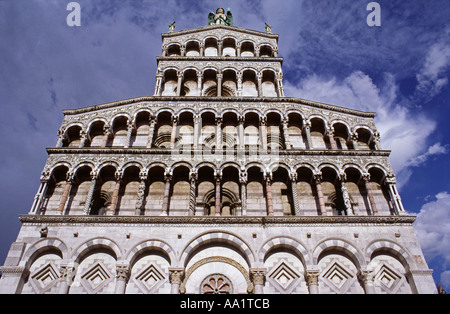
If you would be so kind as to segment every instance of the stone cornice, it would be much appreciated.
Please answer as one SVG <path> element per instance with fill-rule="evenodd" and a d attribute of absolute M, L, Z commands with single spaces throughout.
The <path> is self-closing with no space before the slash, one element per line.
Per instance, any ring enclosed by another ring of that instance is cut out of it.
<path fill-rule="evenodd" d="M 293 97 L 227 97 L 185 96 L 144 96 L 86 107 L 77 109 L 62 110 L 64 115 L 75 115 L 106 109 L 142 102 L 153 102 L 176 103 L 198 103 L 224 103 L 228 102 L 237 103 L 250 103 L 254 105 L 256 103 L 292 103 L 300 105 L 304 105 L 316 108 L 338 112 L 366 118 L 374 118 L 377 113 L 371 112 L 365 112 L 327 104 Z"/>
<path fill-rule="evenodd" d="M 161 33 L 162 38 L 167 38 L 196 33 L 209 30 L 220 29 L 224 29 L 238 32 L 248 34 L 265 37 L 278 40 L 279 36 L 278 34 L 269 33 L 252 30 L 241 28 L 235 26 L 219 25 L 210 25 L 202 27 L 194 28 L 186 30 L 176 31 L 168 33 Z"/>
<path fill-rule="evenodd" d="M 51 147 L 46 149 L 47 153 L 49 154 L 110 154 L 108 155 L 119 154 L 121 155 L 126 154 L 142 154 L 165 155 L 172 154 L 171 149 L 157 148 L 144 148 L 134 147 L 130 148 L 112 147 L 101 148 L 97 147 L 88 147 L 84 148 L 72 147 L 67 147 L 59 148 Z M 278 155 L 283 156 L 298 156 L 302 155 L 315 156 L 361 156 L 359 157 L 374 156 L 389 157 L 391 150 L 337 150 L 299 149 L 291 149 L 289 150 L 281 150 L 277 152 Z M 203 150 L 193 150 L 194 154 L 196 151 L 202 154 Z M 249 151 L 245 152 L 248 156 Z M 272 156 L 269 153 L 268 156 Z"/>
<path fill-rule="evenodd" d="M 196 216 L 83 216 L 37 215 L 19 215 L 19 220 L 24 224 L 123 224 L 151 224 L 174 225 L 178 224 L 209 225 L 214 224 L 229 225 L 244 224 L 268 226 L 273 225 L 321 225 L 325 224 L 342 225 L 356 224 L 373 225 L 412 225 L 417 216 L 317 216 L 246 216 L 224 217 Z"/>
<path fill-rule="evenodd" d="M 281 57 L 228 57 L 222 56 L 224 57 L 210 56 L 156 56 L 157 61 L 214 61 L 225 61 L 248 62 L 278 62 L 283 63 L 283 58 Z"/>

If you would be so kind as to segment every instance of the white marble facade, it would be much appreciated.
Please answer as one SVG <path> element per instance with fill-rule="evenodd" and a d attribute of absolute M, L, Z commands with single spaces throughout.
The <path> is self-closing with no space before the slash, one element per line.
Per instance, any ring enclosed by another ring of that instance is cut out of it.
<path fill-rule="evenodd" d="M 41 176 L 41 184 L 28 214 L 19 216 L 23 225 L 1 269 L 0 293 L 40 294 L 45 293 L 77 294 L 116 293 L 121 294 L 186 293 L 357 294 L 370 293 L 385 294 L 436 293 L 436 288 L 413 229 L 414 217 L 406 213 L 397 190 L 395 177 L 388 160 L 390 152 L 381 148 L 373 114 L 301 99 L 285 97 L 283 87 L 282 58 L 278 57 L 278 35 L 219 24 L 163 34 L 162 56 L 158 57 L 157 79 L 153 96 L 135 98 L 106 104 L 65 111 L 56 147 L 47 149 L 49 156 Z"/>

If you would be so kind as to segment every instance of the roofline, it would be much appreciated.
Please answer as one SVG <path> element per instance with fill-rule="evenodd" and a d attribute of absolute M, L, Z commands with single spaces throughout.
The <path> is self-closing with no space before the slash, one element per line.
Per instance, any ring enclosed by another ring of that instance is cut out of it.
<path fill-rule="evenodd" d="M 268 33 L 259 31 L 246 29 L 233 26 L 223 25 L 210 25 L 206 26 L 200 27 L 186 30 L 176 31 L 168 33 L 162 33 L 161 35 L 163 39 L 167 37 L 174 37 L 193 33 L 212 29 L 217 29 L 222 28 L 239 32 L 244 33 L 260 36 L 263 36 L 268 38 L 275 39 L 278 41 L 279 35 L 277 34 Z"/>
<path fill-rule="evenodd" d="M 215 103 L 232 102 L 247 103 L 270 102 L 268 103 L 282 102 L 295 103 L 309 106 L 353 115 L 366 118 L 374 118 L 376 114 L 375 112 L 366 112 L 313 101 L 291 97 L 218 97 L 196 96 L 143 96 L 96 105 L 75 109 L 66 109 L 62 111 L 64 115 L 74 115 L 121 106 L 141 102 L 152 102 L 156 101 L 165 102 L 208 102 Z"/>

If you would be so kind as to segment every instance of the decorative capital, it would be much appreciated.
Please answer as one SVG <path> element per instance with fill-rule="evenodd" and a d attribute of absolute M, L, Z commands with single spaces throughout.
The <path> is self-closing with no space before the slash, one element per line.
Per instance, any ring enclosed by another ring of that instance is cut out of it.
<path fill-rule="evenodd" d="M 266 272 L 266 269 L 262 268 L 253 268 L 255 269 L 250 269 L 250 274 L 254 285 L 264 285 Z"/>
<path fill-rule="evenodd" d="M 170 283 L 172 284 L 176 284 L 180 285 L 184 276 L 184 272 L 185 272 L 184 268 L 169 268 L 169 273 Z"/>
<path fill-rule="evenodd" d="M 130 270 L 128 265 L 123 264 L 121 265 L 117 265 L 116 268 L 116 278 L 117 280 L 128 281 L 130 273 Z"/>

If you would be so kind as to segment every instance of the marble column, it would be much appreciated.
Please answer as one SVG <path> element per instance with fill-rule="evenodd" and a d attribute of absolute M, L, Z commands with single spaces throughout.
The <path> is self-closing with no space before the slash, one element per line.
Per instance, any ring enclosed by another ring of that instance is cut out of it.
<path fill-rule="evenodd" d="M 317 192 L 321 214 L 323 216 L 327 216 L 327 213 L 325 205 L 324 198 L 322 190 L 321 182 L 322 176 L 321 174 L 314 174 L 314 180 Z"/>
<path fill-rule="evenodd" d="M 170 143 L 170 147 L 172 150 L 175 146 L 175 143 L 177 131 L 178 118 L 177 116 L 173 116 L 172 119 L 172 127 Z"/>
<path fill-rule="evenodd" d="M 257 294 L 262 294 L 264 293 L 263 288 L 264 290 L 265 279 L 266 273 L 266 269 L 262 268 L 251 268 L 250 271 L 250 276 L 252 280 L 254 287 L 254 293 Z"/>
<path fill-rule="evenodd" d="M 294 209 L 295 213 L 296 216 L 300 216 L 301 214 L 300 204 L 299 201 L 297 185 L 297 173 L 295 172 L 290 174 L 291 185 L 293 201 L 294 205 Z"/>
<path fill-rule="evenodd" d="M 74 175 L 71 173 L 67 173 L 66 178 L 66 183 L 63 192 L 62 197 L 61 197 L 58 209 L 61 213 L 63 215 L 69 195 L 74 179 Z"/>
<path fill-rule="evenodd" d="M 147 145 L 146 146 L 147 148 L 151 148 L 153 145 L 153 141 L 154 133 L 156 122 L 156 117 L 152 116 L 150 116 L 149 119 L 149 133 L 147 141 Z"/>
<path fill-rule="evenodd" d="M 308 146 L 307 149 L 313 149 L 313 146 L 310 131 L 311 126 L 311 122 L 307 120 L 304 125 L 304 130 L 306 135 L 307 141 Z"/>
<path fill-rule="evenodd" d="M 215 216 L 220 216 L 221 214 L 221 178 L 218 174 L 216 177 L 215 190 L 215 209 L 214 213 L 211 213 L 212 216 L 217 215 Z"/>
<path fill-rule="evenodd" d="M 118 263 L 116 266 L 116 281 L 115 294 L 125 294 L 126 290 L 127 283 L 129 279 L 130 273 L 130 269 L 128 263 L 124 262 L 125 263 Z"/>
<path fill-rule="evenodd" d="M 376 215 L 378 214 L 378 210 L 373 196 L 372 191 L 370 187 L 370 174 L 368 173 L 364 173 L 362 176 L 368 199 L 370 204 L 371 210 L 372 215 Z"/>
<path fill-rule="evenodd" d="M 180 285 L 181 285 L 184 274 L 184 268 L 180 268 L 170 267 L 169 270 L 169 276 L 171 287 L 171 294 L 179 294 L 180 292 Z"/>
<path fill-rule="evenodd" d="M 193 216 L 195 215 L 196 197 L 196 191 L 197 179 L 197 175 L 195 172 L 191 172 L 190 175 L 190 183 L 189 202 L 189 216 Z"/>
<path fill-rule="evenodd" d="M 120 187 L 122 179 L 122 172 L 120 171 L 116 171 L 115 175 L 115 179 L 116 181 L 115 186 L 111 200 L 111 204 L 106 214 L 109 215 L 114 215 L 117 207 L 119 191 L 120 191 Z"/>
<path fill-rule="evenodd" d="M 105 148 L 107 145 L 108 140 L 111 134 L 111 130 L 110 126 L 106 125 L 105 125 L 103 129 L 104 134 L 101 145 L 102 148 Z"/>
<path fill-rule="evenodd" d="M 168 216 L 169 214 L 169 203 L 170 191 L 172 176 L 170 175 L 165 175 L 165 187 L 163 200 L 162 209 L 160 216 Z"/>
<path fill-rule="evenodd" d="M 220 97 L 222 96 L 222 88 L 223 74 L 219 72 L 219 74 L 218 72 L 216 76 L 217 78 L 217 96 Z"/>
<path fill-rule="evenodd" d="M 97 181 L 97 173 L 93 171 L 92 171 L 90 175 L 91 177 L 91 182 L 87 197 L 86 198 L 84 207 L 84 211 L 85 215 L 89 215 L 89 212 L 93 198 L 93 196 L 95 189 Z"/>
<path fill-rule="evenodd" d="M 268 212 L 268 216 L 274 216 L 273 207 L 273 202 L 271 186 L 271 180 L 270 175 L 266 174 L 265 178 L 266 192 L 267 208 Z"/>
<path fill-rule="evenodd" d="M 307 270 L 306 273 L 305 277 L 307 286 L 308 286 L 309 292 L 311 294 L 317 294 L 319 293 L 318 286 L 319 271 L 317 270 Z"/>
<path fill-rule="evenodd" d="M 289 133 L 288 128 L 288 119 L 283 119 L 282 122 L 283 129 L 283 133 L 286 149 L 292 149 L 292 145 L 290 141 Z"/>

